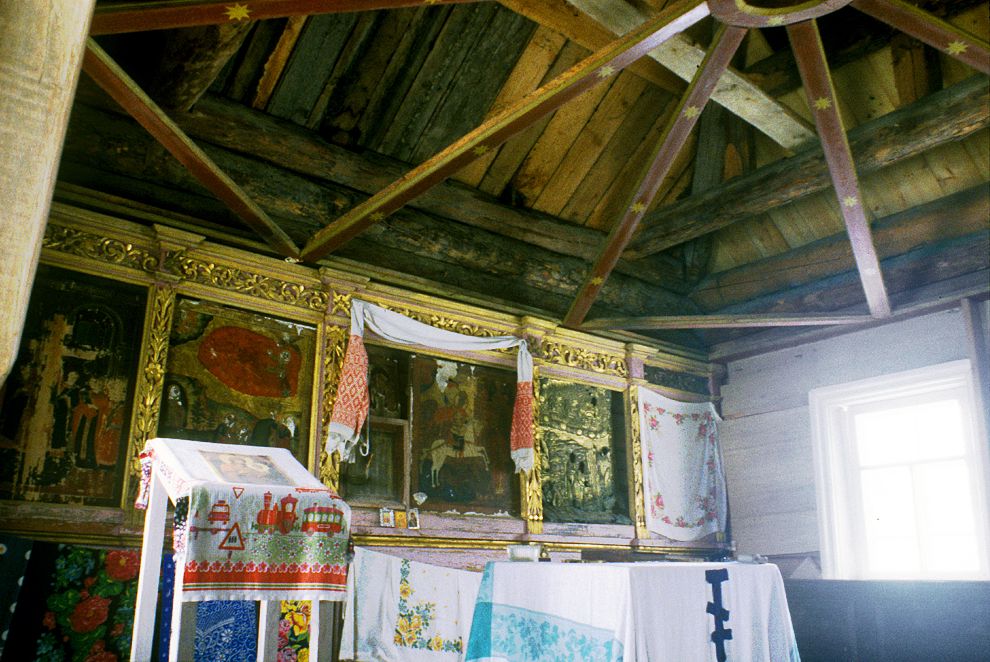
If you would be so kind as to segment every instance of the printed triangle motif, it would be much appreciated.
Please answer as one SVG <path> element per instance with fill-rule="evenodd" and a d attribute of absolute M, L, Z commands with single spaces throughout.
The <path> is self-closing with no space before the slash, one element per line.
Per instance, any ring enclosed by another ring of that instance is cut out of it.
<path fill-rule="evenodd" d="M 238 523 L 235 523 L 228 531 L 224 538 L 218 546 L 219 549 L 227 551 L 243 551 L 245 547 L 244 541 Z"/>
<path fill-rule="evenodd" d="M 243 494 L 245 488 L 243 487 L 239 487 L 235 486 L 231 488 L 234 494 L 236 500 L 238 498 Z"/>

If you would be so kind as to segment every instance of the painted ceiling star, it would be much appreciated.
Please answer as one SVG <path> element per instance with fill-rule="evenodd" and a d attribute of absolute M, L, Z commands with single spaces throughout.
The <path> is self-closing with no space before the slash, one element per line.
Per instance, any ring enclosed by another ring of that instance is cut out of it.
<path fill-rule="evenodd" d="M 684 116 L 690 119 L 695 117 L 699 115 L 700 110 L 697 106 L 691 105 L 685 108 L 683 112 Z"/>
<path fill-rule="evenodd" d="M 785 23 L 783 17 L 779 16 L 772 16 L 767 21 L 767 26 L 781 26 Z"/>
<path fill-rule="evenodd" d="M 490 148 L 486 145 L 478 145 L 472 150 L 475 155 L 479 156 L 483 155 L 488 152 Z"/>
<path fill-rule="evenodd" d="M 967 51 L 969 45 L 960 40 L 957 40 L 952 42 L 948 45 L 947 50 L 948 54 L 953 55 L 958 55 L 962 54 Z"/>
<path fill-rule="evenodd" d="M 851 208 L 857 206 L 858 200 L 856 196 L 847 196 L 843 198 L 843 205 L 848 208 Z"/>
<path fill-rule="evenodd" d="M 594 278 L 590 279 L 589 284 L 596 287 L 601 286 L 604 282 L 604 278 L 601 276 L 595 276 Z"/>
<path fill-rule="evenodd" d="M 630 208 L 631 211 L 636 214 L 642 214 L 646 209 L 646 205 L 641 201 L 636 201 Z"/>
<path fill-rule="evenodd" d="M 603 79 L 611 76 L 616 73 L 616 69 L 610 65 L 606 65 L 597 70 L 597 76 Z"/>
<path fill-rule="evenodd" d="M 369 216 L 369 219 L 374 222 L 379 222 L 385 218 L 385 214 L 380 211 L 376 211 Z"/>
<path fill-rule="evenodd" d="M 814 105 L 817 110 L 826 110 L 832 107 L 832 101 L 828 98 L 823 96 L 818 98 L 814 100 Z"/>
<path fill-rule="evenodd" d="M 248 20 L 251 11 L 247 5 L 243 4 L 235 4 L 230 6 L 226 6 L 226 14 L 229 20 L 233 21 L 238 20 Z"/>

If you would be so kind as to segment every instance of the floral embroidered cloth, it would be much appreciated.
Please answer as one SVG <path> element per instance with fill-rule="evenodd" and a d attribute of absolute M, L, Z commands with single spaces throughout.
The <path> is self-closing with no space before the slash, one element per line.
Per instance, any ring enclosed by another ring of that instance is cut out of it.
<path fill-rule="evenodd" d="M 142 475 L 148 482 L 155 472 L 175 505 L 173 545 L 175 549 L 177 574 L 174 588 L 182 601 L 229 600 L 267 600 L 296 599 L 338 601 L 345 599 L 350 510 L 346 503 L 305 470 L 285 449 L 266 449 L 172 439 L 151 439 L 142 455 Z M 145 500 L 150 490 L 141 487 L 141 494 Z"/>
<path fill-rule="evenodd" d="M 672 400 L 647 389 L 639 388 L 639 412 L 643 459 L 643 480 L 647 529 L 671 539 L 682 541 L 696 540 L 725 528 L 727 505 L 724 475 L 718 443 L 718 424 L 720 420 L 711 403 L 685 403 Z"/>
<path fill-rule="evenodd" d="M 488 662 L 556 662 L 560 660 L 579 660 L 583 662 L 616 662 L 624 659 L 625 648 L 632 639 L 628 569 L 613 564 L 560 564 L 499 562 L 486 565 L 475 608 L 467 654 L 467 661 Z"/>
<path fill-rule="evenodd" d="M 345 660 L 368 661 L 456 662 L 464 659 L 481 573 L 441 567 L 379 553 L 362 548 L 356 548 L 352 564 L 340 658 Z"/>

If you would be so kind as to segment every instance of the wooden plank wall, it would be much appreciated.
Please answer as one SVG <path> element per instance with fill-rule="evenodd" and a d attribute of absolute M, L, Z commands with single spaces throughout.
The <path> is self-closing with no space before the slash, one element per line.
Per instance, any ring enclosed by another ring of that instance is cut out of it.
<path fill-rule="evenodd" d="M 967 333 L 961 312 L 957 308 L 728 363 L 726 383 L 722 387 L 724 425 L 722 429 L 722 447 L 727 475 L 733 535 L 740 553 L 781 554 L 813 553 L 819 551 L 819 542 L 808 396 L 811 389 L 968 358 Z M 987 302 L 976 304 L 987 320 Z"/>

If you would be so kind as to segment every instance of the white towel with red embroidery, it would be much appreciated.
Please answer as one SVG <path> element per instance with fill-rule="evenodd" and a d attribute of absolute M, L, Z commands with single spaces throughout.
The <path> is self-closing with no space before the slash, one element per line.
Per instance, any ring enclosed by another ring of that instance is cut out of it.
<path fill-rule="evenodd" d="M 725 479 L 718 442 L 718 424 L 720 420 L 711 402 L 689 403 L 676 401 L 644 388 L 639 388 L 639 410 L 643 465 L 643 476 L 646 522 L 648 530 L 678 541 L 696 540 L 717 531 L 724 531 L 727 513 Z"/>
<path fill-rule="evenodd" d="M 363 343 L 364 330 L 366 325 L 376 334 L 394 343 L 457 351 L 471 351 L 492 350 L 518 347 L 517 364 L 517 389 L 510 437 L 511 453 L 517 472 L 526 472 L 532 469 L 534 456 L 532 423 L 533 419 L 532 359 L 524 339 L 513 336 L 476 337 L 436 328 L 403 315 L 354 298 L 351 303 L 351 332 L 337 393 L 327 433 L 326 450 L 328 454 L 338 450 L 342 459 L 351 458 L 369 409 L 369 399 L 367 379 L 368 359 Z"/>

